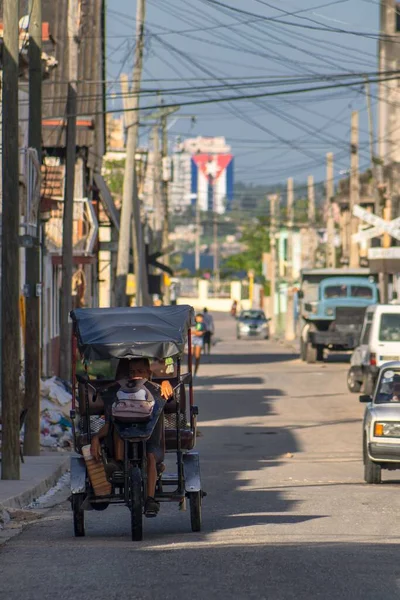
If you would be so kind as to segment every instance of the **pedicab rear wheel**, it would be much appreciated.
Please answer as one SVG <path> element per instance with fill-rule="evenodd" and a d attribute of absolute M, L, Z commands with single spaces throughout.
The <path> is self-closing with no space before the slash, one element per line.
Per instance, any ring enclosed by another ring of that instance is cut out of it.
<path fill-rule="evenodd" d="M 188 495 L 190 506 L 191 528 L 193 532 L 197 532 L 201 531 L 202 520 L 202 516 L 201 503 L 202 505 L 201 491 L 197 492 L 189 492 Z"/>
<path fill-rule="evenodd" d="M 73 494 L 71 500 L 71 505 L 73 513 L 74 533 L 75 537 L 85 537 L 85 532 L 84 511 L 82 510 L 82 506 L 84 499 L 85 494 Z"/>
<path fill-rule="evenodd" d="M 140 470 L 137 466 L 131 469 L 130 478 L 130 500 L 131 522 L 131 527 L 132 541 L 141 541 L 143 538 L 143 515 L 142 492 L 142 478 Z"/>

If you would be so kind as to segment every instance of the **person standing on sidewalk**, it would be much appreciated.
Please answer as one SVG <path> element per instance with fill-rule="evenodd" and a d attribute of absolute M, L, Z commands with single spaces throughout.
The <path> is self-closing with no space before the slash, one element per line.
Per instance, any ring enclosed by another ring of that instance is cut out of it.
<path fill-rule="evenodd" d="M 212 315 L 209 313 L 207 308 L 204 308 L 203 313 L 203 322 L 205 327 L 204 342 L 204 346 L 205 354 L 210 355 L 211 351 L 212 339 L 211 339 L 215 332 L 214 321 Z"/>

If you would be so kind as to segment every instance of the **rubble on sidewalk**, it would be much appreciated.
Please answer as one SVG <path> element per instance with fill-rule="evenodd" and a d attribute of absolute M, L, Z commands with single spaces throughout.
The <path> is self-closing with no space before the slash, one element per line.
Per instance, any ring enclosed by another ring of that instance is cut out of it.
<path fill-rule="evenodd" d="M 71 388 L 69 384 L 56 377 L 51 378 L 41 382 L 41 416 L 40 427 L 41 431 L 40 442 L 42 447 L 55 448 L 57 447 L 66 448 L 72 447 L 72 435 L 71 422 L 69 418 L 72 397 L 71 392 Z"/>
<path fill-rule="evenodd" d="M 11 519 L 9 512 L 1 505 L 0 506 L 0 530 L 5 528 L 6 525 L 8 525 Z"/>

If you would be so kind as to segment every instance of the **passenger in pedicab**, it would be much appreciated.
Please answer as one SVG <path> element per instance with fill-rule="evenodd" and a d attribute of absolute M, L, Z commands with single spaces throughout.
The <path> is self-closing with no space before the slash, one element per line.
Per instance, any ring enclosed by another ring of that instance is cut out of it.
<path fill-rule="evenodd" d="M 153 517 L 158 514 L 160 506 L 154 497 L 159 474 L 163 472 L 165 468 L 163 463 L 165 450 L 163 414 L 159 419 L 146 445 L 147 453 L 147 497 L 144 509 L 145 516 Z M 116 375 L 116 391 L 129 387 L 130 382 L 141 380 L 147 388 L 147 383 L 151 381 L 152 373 L 149 360 L 145 358 L 137 358 L 133 359 L 120 359 Z M 114 463 L 115 468 L 122 467 L 124 456 L 124 443 L 113 426 L 112 421 L 108 418 L 106 423 L 98 433 L 93 436 L 91 444 L 91 453 L 94 459 L 98 461 L 102 460 L 101 447 L 101 441 L 111 434 L 113 443 Z M 164 401 L 169 401 L 173 396 L 173 389 L 169 380 L 165 380 L 159 385 L 151 382 L 151 392 L 153 396 L 158 393 Z"/>

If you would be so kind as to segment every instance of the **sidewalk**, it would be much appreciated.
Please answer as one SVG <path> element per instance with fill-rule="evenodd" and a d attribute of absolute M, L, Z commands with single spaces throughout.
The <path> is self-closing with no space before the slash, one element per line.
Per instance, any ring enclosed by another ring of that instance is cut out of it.
<path fill-rule="evenodd" d="M 70 462 L 70 453 L 44 452 L 39 456 L 35 457 L 25 457 L 25 463 L 21 465 L 21 480 L 0 480 L 0 506 L 8 508 L 21 508 L 26 506 L 38 497 L 46 493 L 69 468 Z"/>

